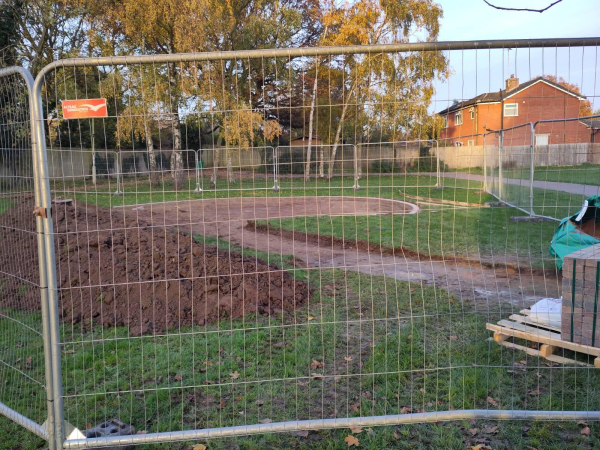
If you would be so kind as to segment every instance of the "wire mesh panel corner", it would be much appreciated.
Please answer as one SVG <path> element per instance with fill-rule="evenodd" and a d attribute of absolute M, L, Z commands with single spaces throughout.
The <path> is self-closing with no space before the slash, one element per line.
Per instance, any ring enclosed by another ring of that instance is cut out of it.
<path fill-rule="evenodd" d="M 498 336 L 495 343 L 486 327 L 516 316 L 541 297 L 560 298 L 560 276 L 547 248 L 556 224 L 511 218 L 536 216 L 534 128 L 535 116 L 523 124 L 484 122 L 493 109 L 514 115 L 518 107 L 472 110 L 468 100 L 505 82 L 495 72 L 508 50 L 501 45 L 474 43 L 461 46 L 324 48 L 61 61 L 43 70 L 40 80 L 48 126 L 47 155 L 57 155 L 47 176 L 56 202 L 54 213 L 64 419 L 81 430 L 116 418 L 143 433 L 106 439 L 95 433 L 65 442 L 67 448 L 235 436 L 261 433 L 462 419 L 568 419 L 600 416 L 591 392 L 600 383 L 592 366 L 595 353 L 561 355 L 560 364 L 544 359 L 535 337 L 561 339 L 557 332 L 532 326 L 529 346 Z M 61 108 L 64 99 L 107 98 L 107 117 L 65 120 Z M 473 69 L 457 72 L 472 90 L 453 103 L 446 71 L 426 69 L 433 63 L 458 68 L 463 60 Z M 514 41 L 509 44 L 545 55 L 542 45 Z"/>
<path fill-rule="evenodd" d="M 44 325 L 46 310 L 44 253 L 39 244 L 40 219 L 34 216 L 39 197 L 37 190 L 35 154 L 32 149 L 32 124 L 30 112 L 30 97 L 33 80 L 27 70 L 17 67 L 0 69 L 0 227 L 1 231 L 0 248 L 0 369 L 0 413 L 46 440 L 49 436 L 48 431 L 40 425 L 48 419 L 47 399 L 52 397 L 47 390 L 48 350 L 47 329 Z"/>

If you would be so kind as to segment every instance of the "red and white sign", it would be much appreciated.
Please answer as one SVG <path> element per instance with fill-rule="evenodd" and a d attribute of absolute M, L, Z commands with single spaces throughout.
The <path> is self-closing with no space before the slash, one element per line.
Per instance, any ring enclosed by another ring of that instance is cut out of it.
<path fill-rule="evenodd" d="M 63 118 L 66 119 L 75 119 L 101 117 L 107 117 L 107 106 L 106 99 L 103 98 L 99 99 L 64 100 L 62 100 Z"/>

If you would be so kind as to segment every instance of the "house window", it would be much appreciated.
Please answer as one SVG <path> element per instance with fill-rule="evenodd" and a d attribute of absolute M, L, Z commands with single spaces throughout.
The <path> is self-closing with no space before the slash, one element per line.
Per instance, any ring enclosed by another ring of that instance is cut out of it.
<path fill-rule="evenodd" d="M 463 122 L 462 116 L 462 112 L 457 112 L 455 115 L 455 125 L 461 125 Z"/>
<path fill-rule="evenodd" d="M 549 135 L 547 134 L 537 134 L 535 137 L 535 142 L 536 146 L 544 146 L 548 145 L 549 141 Z"/>
<path fill-rule="evenodd" d="M 511 117 L 518 116 L 518 103 L 508 103 L 504 105 L 504 116 L 507 117 Z"/>
<path fill-rule="evenodd" d="M 470 147 L 474 146 L 474 140 L 468 140 L 467 145 L 467 146 L 471 146 Z"/>
<path fill-rule="evenodd" d="M 444 115 L 446 116 L 443 116 L 443 128 L 448 128 L 448 115 Z"/>
<path fill-rule="evenodd" d="M 475 116 L 475 113 L 474 108 L 470 108 L 469 113 L 470 111 L 470 119 L 473 120 L 474 120 Z"/>

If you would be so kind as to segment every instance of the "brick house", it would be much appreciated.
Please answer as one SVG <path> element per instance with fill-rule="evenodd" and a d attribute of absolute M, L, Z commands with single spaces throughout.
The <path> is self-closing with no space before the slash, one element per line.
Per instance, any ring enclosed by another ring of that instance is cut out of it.
<path fill-rule="evenodd" d="M 439 112 L 445 123 L 439 137 L 448 145 L 459 146 L 470 146 L 483 145 L 483 134 L 492 130 L 504 129 L 539 120 L 573 118 L 579 117 L 580 103 L 585 97 L 558 84 L 540 77 L 520 84 L 513 74 L 506 82 L 506 89 L 497 92 L 485 93 L 468 100 L 457 103 Z M 579 121 L 540 124 L 536 128 L 536 145 L 590 143 L 590 129 Z M 505 132 L 505 145 L 530 145 L 530 132 L 527 126 L 521 129 Z M 491 134 L 486 137 L 486 145 L 496 145 L 498 141 L 498 134 Z"/>

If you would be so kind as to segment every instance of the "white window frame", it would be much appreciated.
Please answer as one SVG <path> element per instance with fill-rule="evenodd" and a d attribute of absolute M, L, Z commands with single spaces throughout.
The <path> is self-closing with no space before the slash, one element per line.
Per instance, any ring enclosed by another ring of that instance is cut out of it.
<path fill-rule="evenodd" d="M 444 115 L 443 118 L 444 121 L 443 128 L 448 128 L 449 126 L 449 120 L 448 115 Z"/>
<path fill-rule="evenodd" d="M 504 106 L 504 116 L 507 117 L 516 117 L 519 115 L 518 112 L 518 103 L 505 103 Z M 507 107 L 514 107 L 514 114 L 507 114 Z"/>
<path fill-rule="evenodd" d="M 474 120 L 475 116 L 475 112 L 474 108 L 470 108 L 469 113 L 470 111 L 470 119 L 473 120 Z"/>
<path fill-rule="evenodd" d="M 463 123 L 462 111 L 459 111 L 455 113 L 455 126 L 460 125 L 464 124 Z"/>
<path fill-rule="evenodd" d="M 535 144 L 536 146 L 541 145 L 549 145 L 549 139 L 550 135 L 548 134 L 536 134 L 535 137 Z M 538 142 L 538 138 L 544 136 L 546 139 L 546 144 L 539 144 Z"/>
<path fill-rule="evenodd" d="M 467 142 L 467 146 L 472 147 L 474 146 L 474 140 L 468 140 Z"/>

